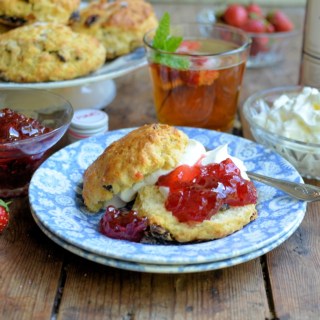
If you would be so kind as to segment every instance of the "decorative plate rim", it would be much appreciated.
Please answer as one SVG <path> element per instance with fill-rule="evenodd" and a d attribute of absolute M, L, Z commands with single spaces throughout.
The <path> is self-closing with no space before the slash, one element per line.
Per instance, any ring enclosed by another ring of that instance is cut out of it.
<path fill-rule="evenodd" d="M 100 234 L 97 229 L 98 222 L 103 212 L 97 215 L 89 214 L 82 202 L 80 186 L 82 175 L 85 169 L 104 149 L 108 145 L 134 128 L 110 131 L 104 135 L 94 137 L 77 142 L 66 147 L 57 152 L 45 161 L 35 173 L 32 178 L 29 189 L 29 199 L 31 208 L 41 223 L 57 237 L 70 244 L 93 253 L 110 258 L 142 263 L 163 264 L 199 264 L 228 259 L 255 251 L 268 245 L 279 239 L 291 229 L 299 219 L 303 219 L 306 209 L 306 203 L 294 199 L 271 187 L 256 183 L 259 195 L 258 212 L 258 218 L 242 229 L 225 238 L 196 244 L 174 245 L 151 245 L 111 239 Z M 228 134 L 205 129 L 179 127 L 191 137 L 197 139 L 207 147 L 212 148 L 223 143 L 228 143 L 232 154 L 244 160 L 249 170 L 267 174 L 282 178 L 302 182 L 302 178 L 296 170 L 289 162 L 273 151 L 265 148 L 249 140 Z"/>
<path fill-rule="evenodd" d="M 63 239 L 57 237 L 44 227 L 34 214 L 34 212 L 32 212 L 33 217 L 40 230 L 51 240 L 64 249 L 87 260 L 110 267 L 126 270 L 150 273 L 173 274 L 192 273 L 210 271 L 234 266 L 239 264 L 244 263 L 259 257 L 271 251 L 285 242 L 288 238 L 292 236 L 299 227 L 303 219 L 302 215 L 295 225 L 284 235 L 277 240 L 270 244 L 255 251 L 250 252 L 246 254 L 223 260 L 197 264 L 166 265 L 151 264 L 147 264 L 128 261 L 115 259 L 108 257 L 98 255 L 80 248 L 62 240 Z"/>

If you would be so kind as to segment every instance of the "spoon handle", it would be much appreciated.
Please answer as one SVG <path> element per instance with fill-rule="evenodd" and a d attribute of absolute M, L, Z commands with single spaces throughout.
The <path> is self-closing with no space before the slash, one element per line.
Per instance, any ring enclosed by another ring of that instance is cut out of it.
<path fill-rule="evenodd" d="M 251 172 L 247 172 L 247 175 L 252 179 L 266 184 L 274 187 L 283 191 L 293 197 L 300 200 L 312 202 L 313 201 L 320 201 L 320 188 L 312 185 L 287 181 L 273 178 L 255 173 Z"/>

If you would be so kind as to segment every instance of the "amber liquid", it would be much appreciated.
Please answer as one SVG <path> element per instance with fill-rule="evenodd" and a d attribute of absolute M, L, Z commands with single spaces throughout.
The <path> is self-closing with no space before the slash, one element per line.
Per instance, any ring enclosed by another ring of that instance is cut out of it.
<path fill-rule="evenodd" d="M 150 63 L 149 67 L 153 83 L 153 91 L 156 111 L 159 122 L 172 125 L 197 127 L 213 129 L 221 131 L 231 131 L 237 110 L 237 104 L 240 87 L 245 67 L 245 61 L 238 61 L 232 57 L 229 66 L 224 68 L 213 70 L 209 70 L 203 69 L 203 66 L 191 66 L 191 70 L 180 70 L 156 63 Z M 201 47 L 197 53 L 216 52 L 214 53 L 224 52 L 235 48 L 233 44 L 220 40 L 205 41 L 207 42 L 201 42 Z M 208 80 L 205 73 L 208 72 Z"/>

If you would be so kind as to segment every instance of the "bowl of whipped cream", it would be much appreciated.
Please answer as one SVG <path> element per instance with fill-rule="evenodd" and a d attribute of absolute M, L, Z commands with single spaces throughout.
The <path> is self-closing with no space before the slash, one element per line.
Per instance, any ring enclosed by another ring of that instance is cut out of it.
<path fill-rule="evenodd" d="M 249 97 L 244 103 L 242 112 L 244 117 L 249 124 L 252 135 L 257 142 L 277 152 L 289 161 L 299 172 L 305 178 L 320 180 L 320 91 L 315 88 L 299 86 L 286 86 L 267 89 L 256 93 Z"/>

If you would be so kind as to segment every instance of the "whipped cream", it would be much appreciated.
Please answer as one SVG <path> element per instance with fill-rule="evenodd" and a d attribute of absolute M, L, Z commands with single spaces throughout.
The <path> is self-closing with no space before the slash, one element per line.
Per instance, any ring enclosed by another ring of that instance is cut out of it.
<path fill-rule="evenodd" d="M 212 150 L 202 153 L 198 159 L 198 160 L 194 162 L 194 164 L 201 158 L 200 164 L 205 166 L 206 165 L 214 163 L 219 163 L 227 159 L 229 157 L 240 170 L 241 175 L 243 179 L 249 180 L 248 175 L 247 177 L 246 170 L 247 170 L 242 160 L 239 159 L 235 157 L 230 156 L 228 152 L 228 145 L 224 144 Z M 167 198 L 170 191 L 168 187 L 164 187 L 162 186 L 158 188 L 163 195 L 166 199 Z"/>
<path fill-rule="evenodd" d="M 204 154 L 204 158 L 200 161 L 202 165 L 207 165 L 213 163 L 219 163 L 229 158 L 232 160 L 235 165 L 239 168 L 241 175 L 243 179 L 249 180 L 248 176 L 246 173 L 247 170 L 243 162 L 243 161 L 238 158 L 231 156 L 228 152 L 228 146 L 229 145 L 225 144 L 214 149 L 209 151 Z"/>
<path fill-rule="evenodd" d="M 228 152 L 227 144 L 220 146 L 213 150 L 207 152 L 204 146 L 199 142 L 189 138 L 189 142 L 177 166 L 186 165 L 193 166 L 201 159 L 201 164 L 206 165 L 212 163 L 218 163 L 228 158 L 230 158 L 240 170 L 243 178 L 248 180 L 248 177 L 246 173 L 246 169 L 243 163 L 240 159 L 230 156 Z M 119 204 L 129 202 L 133 200 L 140 188 L 149 185 L 153 185 L 157 182 L 159 177 L 163 175 L 167 174 L 173 170 L 164 170 L 160 169 L 147 176 L 141 181 L 133 185 L 132 188 L 127 189 L 121 192 L 115 197 L 119 203 Z M 167 187 L 161 187 L 160 190 L 166 197 L 169 191 Z"/>
<path fill-rule="evenodd" d="M 300 94 L 294 97 L 290 97 L 284 94 L 274 101 L 272 106 L 269 106 L 265 101 L 261 100 L 260 104 L 261 112 L 255 115 L 255 119 L 260 126 L 274 133 L 276 133 L 287 138 L 309 143 L 320 143 L 320 93 L 318 89 L 307 87 L 305 87 Z"/>
<path fill-rule="evenodd" d="M 157 182 L 159 177 L 168 173 L 173 170 L 167 170 L 159 169 L 147 176 L 141 181 L 135 184 L 130 188 L 120 192 L 119 196 L 122 201 L 129 202 L 134 199 L 135 196 L 139 189 L 145 186 L 149 185 L 153 185 Z M 188 144 L 177 166 L 184 165 L 189 165 L 191 166 L 195 164 L 206 151 L 203 145 L 199 142 L 190 138 Z"/>

